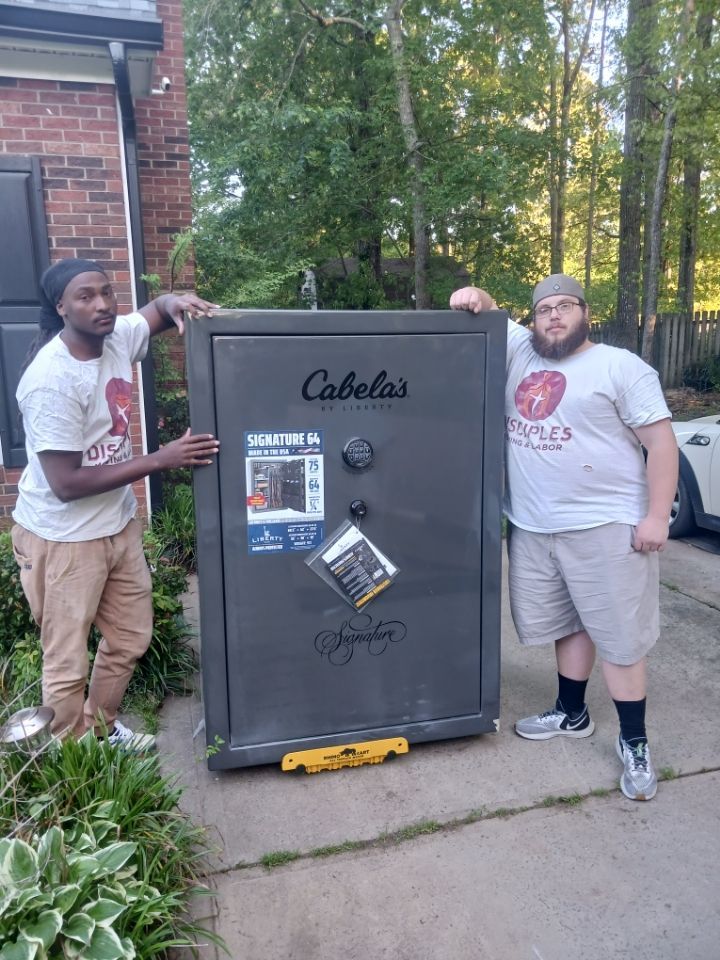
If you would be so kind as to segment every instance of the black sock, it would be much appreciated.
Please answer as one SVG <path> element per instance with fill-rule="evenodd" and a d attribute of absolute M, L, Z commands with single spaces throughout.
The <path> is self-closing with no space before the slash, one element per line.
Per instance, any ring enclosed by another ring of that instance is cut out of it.
<path fill-rule="evenodd" d="M 572 717 L 582 712 L 585 706 L 585 693 L 588 680 L 579 681 L 568 678 L 558 673 L 558 697 L 556 705 L 556 709 L 561 710 Z"/>
<path fill-rule="evenodd" d="M 647 740 L 645 722 L 646 697 L 641 700 L 633 701 L 624 701 L 614 700 L 620 723 L 620 731 L 622 739 L 631 744 Z"/>

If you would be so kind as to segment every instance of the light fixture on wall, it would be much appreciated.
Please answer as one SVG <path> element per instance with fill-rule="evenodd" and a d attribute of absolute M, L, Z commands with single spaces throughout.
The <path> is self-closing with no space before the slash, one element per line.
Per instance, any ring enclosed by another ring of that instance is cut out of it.
<path fill-rule="evenodd" d="M 161 79 L 158 87 L 151 90 L 152 95 L 161 95 L 167 93 L 171 88 L 172 84 L 170 78 L 164 75 Z"/>

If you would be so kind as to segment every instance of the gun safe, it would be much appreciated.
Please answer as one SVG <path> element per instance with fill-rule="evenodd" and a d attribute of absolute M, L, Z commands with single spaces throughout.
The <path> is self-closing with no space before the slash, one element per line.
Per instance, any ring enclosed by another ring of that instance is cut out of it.
<path fill-rule="evenodd" d="M 214 433 L 222 444 L 215 464 L 194 470 L 204 706 L 211 770 L 276 762 L 289 752 L 399 736 L 411 743 L 495 731 L 499 712 L 502 451 L 506 321 L 504 312 L 222 311 L 187 324 L 188 378 L 192 431 Z"/>

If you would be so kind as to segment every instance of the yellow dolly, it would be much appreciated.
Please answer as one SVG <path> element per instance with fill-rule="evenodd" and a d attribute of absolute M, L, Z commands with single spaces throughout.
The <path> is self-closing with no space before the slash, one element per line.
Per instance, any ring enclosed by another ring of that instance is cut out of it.
<path fill-rule="evenodd" d="M 288 771 L 314 773 L 323 770 L 330 770 L 366 764 L 381 763 L 409 750 L 408 743 L 404 737 L 384 739 L 340 745 L 289 753 L 282 757 L 281 770 Z"/>

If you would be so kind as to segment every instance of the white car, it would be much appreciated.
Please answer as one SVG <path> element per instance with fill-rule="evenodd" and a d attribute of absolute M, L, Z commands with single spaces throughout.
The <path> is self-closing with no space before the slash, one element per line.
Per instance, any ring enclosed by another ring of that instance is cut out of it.
<path fill-rule="evenodd" d="M 680 475 L 678 489 L 671 513 L 669 537 L 673 538 L 682 537 L 691 533 L 698 527 L 720 532 L 720 413 L 683 422 L 673 422 L 672 426 L 680 449 Z"/>

